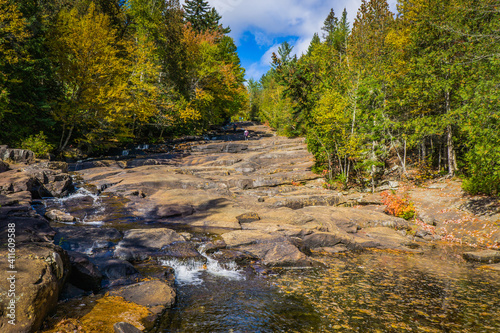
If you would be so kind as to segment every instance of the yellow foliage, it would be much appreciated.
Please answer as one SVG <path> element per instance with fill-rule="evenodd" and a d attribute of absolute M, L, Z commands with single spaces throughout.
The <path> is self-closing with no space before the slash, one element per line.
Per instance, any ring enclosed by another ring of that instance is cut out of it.
<path fill-rule="evenodd" d="M 91 142 L 105 139 L 106 135 L 117 136 L 129 135 L 127 125 L 136 121 L 145 121 L 156 113 L 158 109 L 159 92 L 157 84 L 159 78 L 160 68 L 154 58 L 155 45 L 144 36 L 139 34 L 134 40 L 120 39 L 107 15 L 98 11 L 92 2 L 84 14 L 75 9 L 69 10 L 63 9 L 59 14 L 49 42 L 57 66 L 56 74 L 64 89 L 64 100 L 59 101 L 54 117 L 70 128 L 69 135 L 74 125 L 86 128 L 85 140 Z"/>
<path fill-rule="evenodd" d="M 60 103 L 56 113 L 56 118 L 66 124 L 92 123 L 100 120 L 111 121 L 115 120 L 122 109 L 127 83 L 127 70 L 129 63 L 119 55 L 125 44 L 117 41 L 116 33 L 112 27 L 109 18 L 96 10 L 95 6 L 92 2 L 84 15 L 80 15 L 75 7 L 72 11 L 62 10 L 59 14 L 50 43 L 54 58 L 58 66 L 56 73 L 64 88 L 64 94 L 65 100 Z"/>
<path fill-rule="evenodd" d="M 19 60 L 19 54 L 17 50 L 13 48 L 14 44 L 22 42 L 30 36 L 26 28 L 26 20 L 23 18 L 16 5 L 7 0 L 0 0 L 0 57 L 1 61 L 5 61 L 6 63 L 13 64 Z"/>
<path fill-rule="evenodd" d="M 179 117 L 185 122 L 201 120 L 216 123 L 235 113 L 245 104 L 248 97 L 245 87 L 238 79 L 238 71 L 235 64 L 225 61 L 221 58 L 218 43 L 222 36 L 219 31 L 210 31 L 198 32 L 193 29 L 189 23 L 184 28 L 184 32 L 182 40 L 188 55 L 184 62 L 191 82 L 191 95 L 189 101 L 179 111 Z"/>

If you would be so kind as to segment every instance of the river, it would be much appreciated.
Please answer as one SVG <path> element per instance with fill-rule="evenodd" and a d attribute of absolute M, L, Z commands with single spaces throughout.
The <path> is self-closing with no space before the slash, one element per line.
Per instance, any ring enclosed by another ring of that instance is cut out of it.
<path fill-rule="evenodd" d="M 154 332 L 496 332 L 500 331 L 500 281 L 498 272 L 482 270 L 462 259 L 463 248 L 443 243 L 426 246 L 423 254 L 411 254 L 403 252 L 374 250 L 348 254 L 324 255 L 317 253 L 313 257 L 324 264 L 325 268 L 305 269 L 275 269 L 259 275 L 250 267 L 240 267 L 233 263 L 219 263 L 209 257 L 206 264 L 194 262 L 178 261 L 162 262 L 158 264 L 173 267 L 176 272 L 177 301 L 174 307 L 165 313 L 154 328 Z M 125 230 L 135 227 L 142 222 L 128 216 L 117 198 L 99 197 L 82 188 L 69 198 L 45 201 L 45 205 L 80 214 L 80 221 L 74 226 L 100 225 Z M 217 233 L 210 230 L 190 230 L 201 253 L 205 242 L 218 237 Z M 154 223 L 148 223 L 147 228 L 159 227 Z M 114 214 L 102 214 L 111 210 Z"/>

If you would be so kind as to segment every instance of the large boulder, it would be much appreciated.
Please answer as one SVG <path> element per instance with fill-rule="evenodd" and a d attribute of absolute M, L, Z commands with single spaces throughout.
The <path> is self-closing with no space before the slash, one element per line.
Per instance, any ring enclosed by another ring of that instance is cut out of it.
<path fill-rule="evenodd" d="M 126 322 L 119 322 L 115 324 L 114 323 L 113 328 L 115 333 L 139 333 L 143 331 L 141 330 L 140 330 L 131 324 Z"/>
<path fill-rule="evenodd" d="M 246 245 L 261 243 L 270 243 L 283 242 L 287 238 L 280 234 L 271 234 L 267 232 L 258 230 L 237 230 L 222 234 L 222 238 L 228 247 L 236 247 Z"/>
<path fill-rule="evenodd" d="M 65 173 L 61 173 L 57 170 L 45 169 L 30 173 L 33 182 L 30 190 L 35 198 L 54 197 L 63 197 L 67 195 L 74 190 L 74 187 L 72 179 L 70 175 Z"/>
<path fill-rule="evenodd" d="M 35 156 L 33 152 L 29 150 L 23 149 L 15 149 L 5 148 L 0 150 L 0 160 L 6 161 L 7 160 L 12 161 L 15 163 L 25 163 L 29 164 L 34 162 L 35 160 Z"/>
<path fill-rule="evenodd" d="M 0 332 L 33 332 L 38 330 L 47 314 L 51 312 L 57 304 L 58 298 L 69 270 L 69 265 L 66 253 L 59 247 L 46 243 L 19 243 L 16 246 L 15 273 L 8 273 L 13 269 L 7 266 L 7 260 L 2 260 L 0 264 L 0 298 L 5 301 L 0 306 Z M 15 327 L 8 322 L 14 318 L 7 316 L 13 312 L 6 306 L 10 300 L 15 300 Z M 2 246 L 1 257 L 6 259 L 8 255 L 5 246 Z M 11 290 L 16 294 L 13 298 L 8 295 Z M 2 237 L 2 244 L 5 244 L 5 238 Z"/>
<path fill-rule="evenodd" d="M 183 260 L 188 259 L 193 260 L 204 261 L 205 259 L 197 250 L 195 246 L 191 243 L 187 242 L 174 242 L 162 248 L 165 256 L 169 258 L 174 258 Z"/>
<path fill-rule="evenodd" d="M 0 160 L 0 173 L 2 173 L 9 170 L 9 164 L 6 162 Z"/>
<path fill-rule="evenodd" d="M 45 213 L 45 217 L 52 221 L 59 222 L 68 223 L 77 221 L 75 220 L 77 219 L 68 213 L 55 209 L 50 209 Z"/>
<path fill-rule="evenodd" d="M 161 281 L 153 280 L 122 287 L 111 291 L 109 295 L 114 296 L 123 297 L 126 301 L 134 303 L 147 308 L 152 314 L 143 320 L 146 327 L 151 327 L 161 313 L 166 309 L 171 307 L 175 302 L 176 293 L 174 289 L 166 283 Z"/>
<path fill-rule="evenodd" d="M 111 258 L 98 258 L 92 260 L 96 265 L 106 281 L 105 280 L 105 284 L 116 285 L 129 284 L 136 278 L 140 276 L 139 272 L 136 269 L 132 264 L 127 261 Z"/>
<path fill-rule="evenodd" d="M 20 205 L 30 207 L 31 202 L 32 198 L 31 197 L 31 193 L 27 191 L 23 191 L 21 192 L 13 193 L 5 195 L 0 194 L 0 206 L 3 207 L 8 207 Z"/>
<path fill-rule="evenodd" d="M 2 238 L 0 238 L 3 245 L 7 238 L 8 225 L 14 222 L 16 231 L 16 245 L 20 245 L 24 243 L 51 243 L 56 233 L 50 226 L 47 220 L 39 216 L 33 217 L 0 217 L 0 234 Z"/>
<path fill-rule="evenodd" d="M 117 258 L 130 261 L 139 261 L 148 259 L 152 257 L 162 257 L 166 255 L 161 251 L 163 247 L 167 246 L 175 242 L 179 242 L 184 241 L 184 238 L 171 229 L 163 228 L 157 228 L 155 229 L 136 229 L 128 230 L 125 234 L 122 241 L 120 241 L 116 247 L 114 255 Z"/>
<path fill-rule="evenodd" d="M 245 253 L 249 253 L 261 260 L 262 264 L 273 267 L 309 267 L 314 265 L 314 261 L 312 260 L 303 253 L 295 246 L 288 241 L 277 241 L 279 242 L 257 243 L 238 247 L 237 249 Z"/>

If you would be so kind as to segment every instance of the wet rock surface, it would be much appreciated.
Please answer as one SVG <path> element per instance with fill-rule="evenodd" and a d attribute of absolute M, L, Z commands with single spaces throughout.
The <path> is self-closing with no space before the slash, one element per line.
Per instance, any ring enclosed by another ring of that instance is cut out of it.
<path fill-rule="evenodd" d="M 148 155 L 129 159 L 89 161 L 73 165 L 52 163 L 28 165 L 9 165 L 0 178 L 0 221 L 14 221 L 18 227 L 18 240 L 29 245 L 20 250 L 22 254 L 39 253 L 42 248 L 52 251 L 39 255 L 49 259 L 49 266 L 33 265 L 34 270 L 46 270 L 50 287 L 49 307 L 54 307 L 71 266 L 70 284 L 65 288 L 63 298 L 83 297 L 84 302 L 99 302 L 85 293 L 111 290 L 112 296 L 131 302 L 148 310 L 140 325 L 134 322 L 134 327 L 151 327 L 160 313 L 171 306 L 175 300 L 174 279 L 175 268 L 158 266 L 166 261 L 175 266 L 178 262 L 194 262 L 199 273 L 215 263 L 248 266 L 258 274 L 266 275 L 277 267 L 307 268 L 320 266 L 315 259 L 317 253 L 332 255 L 369 249 L 393 250 L 417 254 L 430 243 L 452 233 L 472 243 L 482 239 L 485 246 L 499 246 L 500 232 L 495 224 L 498 219 L 497 204 L 489 201 L 487 214 L 479 209 L 477 199 L 464 197 L 452 180 L 423 189 L 415 188 L 408 191 L 424 224 L 420 225 L 385 214 L 380 194 L 337 192 L 323 189 L 321 177 L 311 172 L 313 160 L 303 139 L 291 139 L 275 136 L 265 126 L 249 126 L 252 138 L 246 142 L 210 141 L 200 138 L 192 142 L 179 143 L 175 151 Z M 67 174 L 67 169 L 76 170 L 90 189 L 86 195 L 73 196 L 44 212 L 50 223 L 31 209 L 32 199 L 48 196 L 58 198 L 73 192 L 73 178 Z M 490 264 L 493 270 L 499 261 L 497 251 L 493 253 L 466 253 L 464 259 Z M 40 325 L 41 319 L 35 318 L 30 324 L 32 328 Z M 216 236 L 203 236 L 203 232 L 190 232 L 198 228 Z M 117 300 L 103 297 L 103 303 L 113 303 Z M 87 218 L 87 213 L 96 213 L 92 220 Z M 394 189 L 402 184 L 385 184 Z M 224 139 L 238 139 L 237 133 Z M 478 229 L 478 234 L 465 232 Z M 60 223 L 70 223 L 75 225 L 64 226 Z M 140 282 L 144 278 L 154 280 Z"/>
<path fill-rule="evenodd" d="M 0 331 L 5 332 L 21 332 L 36 331 L 40 326 L 46 315 L 55 308 L 59 295 L 68 276 L 70 269 L 69 259 L 65 251 L 51 242 L 55 233 L 46 220 L 38 216 L 32 217 L 30 213 L 25 216 L 12 217 L 0 216 L 0 254 L 3 259 L 0 264 L 0 291 L 1 304 Z M 7 322 L 13 318 L 7 316 L 10 312 L 5 301 L 11 299 L 13 291 L 15 299 L 15 327 Z M 7 245 L 11 239 L 12 229 L 15 229 L 15 257 L 9 256 L 13 254 Z M 7 259 L 16 258 L 12 261 Z"/>
<path fill-rule="evenodd" d="M 89 257 L 83 254 L 73 251 L 69 251 L 68 253 L 71 265 L 71 272 L 69 277 L 68 282 L 81 289 L 85 291 L 91 291 L 98 292 L 101 288 L 101 284 L 103 276 L 97 267 L 91 262 Z"/>
<path fill-rule="evenodd" d="M 161 281 L 154 280 L 152 281 L 147 281 L 118 288 L 118 289 L 110 291 L 110 295 L 121 297 L 126 301 L 142 306 L 148 309 L 151 313 L 148 317 L 143 320 L 145 327 L 151 327 L 158 318 L 159 315 L 166 309 L 171 307 L 175 302 L 176 293 L 174 289 L 166 283 Z"/>
<path fill-rule="evenodd" d="M 66 227 L 58 227 L 54 228 L 57 232 L 55 235 L 54 242 L 66 250 L 90 254 L 99 252 L 105 250 L 107 250 L 114 246 L 116 242 L 122 238 L 122 234 L 117 229 L 111 228 L 105 228 L 86 226 L 88 227 L 74 226 L 68 226 Z"/>
<path fill-rule="evenodd" d="M 161 258 L 168 257 L 168 254 L 163 251 L 164 247 L 167 247 L 173 243 L 184 241 L 183 237 L 178 234 L 173 230 L 165 228 L 158 228 L 154 229 L 136 229 L 128 230 L 125 234 L 122 241 L 118 243 L 114 252 L 115 257 L 123 260 L 132 261 L 140 261 L 152 258 Z"/>
<path fill-rule="evenodd" d="M 494 263 L 499 263 L 500 261 L 500 251 L 489 250 L 485 250 L 483 251 L 467 252 L 463 255 L 466 260 L 476 262 L 489 263 L 493 264 Z"/>

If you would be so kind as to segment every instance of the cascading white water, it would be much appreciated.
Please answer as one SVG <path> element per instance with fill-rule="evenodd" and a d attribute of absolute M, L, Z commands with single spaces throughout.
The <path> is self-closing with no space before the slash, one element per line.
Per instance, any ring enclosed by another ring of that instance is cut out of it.
<path fill-rule="evenodd" d="M 63 211 L 66 211 L 66 207 L 70 206 L 79 201 L 85 198 L 92 198 L 92 215 L 98 214 L 104 211 L 106 209 L 102 204 L 102 198 L 97 194 L 95 194 L 85 188 L 82 187 L 77 189 L 74 193 L 68 196 L 61 198 L 47 198 L 44 203 L 45 207 L 51 206 L 52 208 L 57 207 Z M 90 217 L 89 219 L 87 213 L 83 218 L 78 221 L 78 223 L 89 225 L 99 226 L 105 223 L 99 220 L 95 221 Z M 61 222 L 59 223 L 71 224 L 75 224 L 75 222 Z"/>
<path fill-rule="evenodd" d="M 204 272 L 211 275 L 225 278 L 229 280 L 244 280 L 245 276 L 242 271 L 235 262 L 231 262 L 221 265 L 218 261 L 211 258 L 205 253 L 204 245 L 202 245 L 199 250 L 200 254 L 207 259 L 206 263 L 194 260 L 183 261 L 178 259 L 162 260 L 160 265 L 172 267 L 174 269 L 177 282 L 182 285 L 190 284 L 191 285 L 198 285 L 203 284 L 203 280 L 201 277 Z"/>
<path fill-rule="evenodd" d="M 82 187 L 78 188 L 76 192 L 68 196 L 61 198 L 53 198 L 47 199 L 55 203 L 62 205 L 66 202 L 69 201 L 86 197 L 91 197 L 93 200 L 93 205 L 94 207 L 99 206 L 101 202 L 101 198 L 97 195 Z"/>

